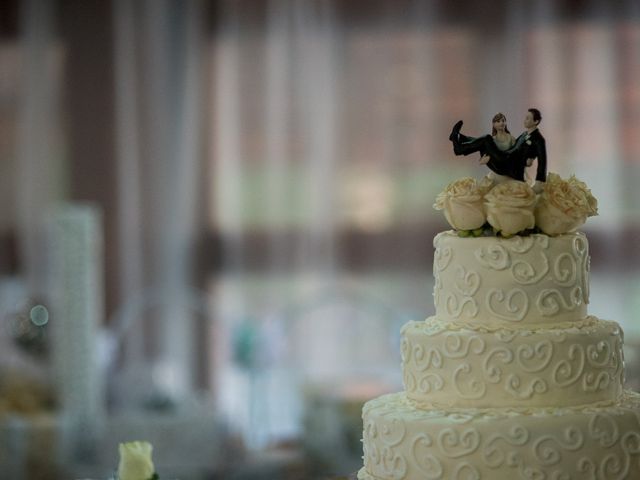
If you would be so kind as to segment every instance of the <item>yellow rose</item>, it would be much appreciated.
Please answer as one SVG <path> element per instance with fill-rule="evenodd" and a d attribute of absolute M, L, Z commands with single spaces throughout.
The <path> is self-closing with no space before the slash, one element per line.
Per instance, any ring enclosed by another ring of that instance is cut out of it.
<path fill-rule="evenodd" d="M 485 197 L 485 205 L 487 213 L 487 220 L 496 230 L 500 231 L 503 235 L 510 236 L 535 226 L 535 221 L 534 210 L 536 202 L 536 195 L 532 188 L 525 182 L 514 180 L 509 180 L 494 187 Z"/>
<path fill-rule="evenodd" d="M 597 201 L 585 184 L 573 176 L 568 180 L 563 180 L 558 174 L 550 173 L 544 186 L 536 207 L 536 225 L 545 233 L 549 235 L 557 235 L 570 232 L 575 230 L 585 223 L 587 217 L 597 215 Z"/>
<path fill-rule="evenodd" d="M 592 195 L 591 191 L 586 184 L 575 177 L 575 175 L 571 175 L 568 181 L 570 185 L 579 190 L 585 195 L 587 202 L 588 208 L 586 212 L 588 217 L 598 215 L 598 203 L 596 198 Z"/>
<path fill-rule="evenodd" d="M 478 183 L 478 188 L 483 197 L 497 184 L 495 176 L 492 171 L 491 173 L 484 176 Z"/>
<path fill-rule="evenodd" d="M 122 443 L 119 446 L 120 461 L 118 469 L 118 480 L 149 480 L 154 477 L 155 469 L 152 460 L 152 446 L 149 442 L 135 441 L 134 442 Z"/>
<path fill-rule="evenodd" d="M 466 177 L 450 183 L 437 197 L 433 208 L 439 210 L 443 210 L 444 215 L 449 224 L 455 229 L 460 230 L 472 230 L 480 228 L 486 221 L 486 217 L 484 212 L 483 199 L 486 184 L 479 185 L 474 178 Z"/>

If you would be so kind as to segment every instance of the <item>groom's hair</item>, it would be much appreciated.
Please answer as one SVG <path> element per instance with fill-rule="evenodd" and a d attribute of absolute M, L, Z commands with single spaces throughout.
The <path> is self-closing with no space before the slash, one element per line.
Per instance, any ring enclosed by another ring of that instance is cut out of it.
<path fill-rule="evenodd" d="M 539 124 L 542 118 L 541 114 L 539 110 L 535 108 L 529 108 L 528 111 L 532 113 L 533 119 L 533 120 Z"/>

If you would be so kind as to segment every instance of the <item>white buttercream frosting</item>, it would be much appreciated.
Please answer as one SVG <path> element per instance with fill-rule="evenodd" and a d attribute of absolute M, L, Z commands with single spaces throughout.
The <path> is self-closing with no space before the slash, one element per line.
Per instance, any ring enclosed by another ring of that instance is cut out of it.
<path fill-rule="evenodd" d="M 589 258 L 587 238 L 580 232 L 551 237 L 537 234 L 506 239 L 497 237 L 461 238 L 454 232 L 443 232 L 434 238 L 435 315 L 422 322 L 408 322 L 400 332 L 404 392 L 383 396 L 366 403 L 363 409 L 364 435 L 364 466 L 358 474 L 358 480 L 604 480 L 640 478 L 640 394 L 624 391 L 623 332 L 617 323 L 586 315 L 589 298 Z"/>
<path fill-rule="evenodd" d="M 592 407 L 545 409 L 516 412 L 498 408 L 481 410 L 471 409 L 467 413 L 418 409 L 401 393 L 383 396 L 367 403 L 363 409 L 364 429 L 364 467 L 358 474 L 358 480 L 461 480 L 465 479 L 488 480 L 539 479 L 549 480 L 616 479 L 640 479 L 640 395 L 627 391 L 618 403 L 605 407 Z"/>
<path fill-rule="evenodd" d="M 409 398 L 435 406 L 452 407 L 566 406 L 597 402 L 614 402 L 621 396 L 623 385 L 622 331 L 617 323 L 590 318 L 561 328 L 513 329 L 499 329 L 484 331 L 453 327 L 433 317 L 424 322 L 410 322 L 403 327 L 401 345 L 403 375 L 405 390 Z"/>
<path fill-rule="evenodd" d="M 435 251 L 433 272 L 435 277 L 434 296 L 436 315 L 440 320 L 469 321 L 498 324 L 533 324 L 575 321 L 586 318 L 589 299 L 589 263 L 588 244 L 585 234 L 574 233 L 551 237 L 539 234 L 522 237 L 503 238 L 497 237 L 461 238 L 451 230 L 437 235 L 434 240 Z"/>

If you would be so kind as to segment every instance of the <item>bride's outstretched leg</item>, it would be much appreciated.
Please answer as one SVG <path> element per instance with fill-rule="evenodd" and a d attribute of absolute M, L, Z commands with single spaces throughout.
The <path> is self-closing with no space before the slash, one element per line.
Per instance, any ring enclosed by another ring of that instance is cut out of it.
<path fill-rule="evenodd" d="M 489 150 L 493 141 L 492 137 L 489 135 L 482 137 L 470 137 L 460 134 L 458 141 L 452 141 L 454 153 L 456 155 L 468 155 L 479 151 L 482 156 Z"/>

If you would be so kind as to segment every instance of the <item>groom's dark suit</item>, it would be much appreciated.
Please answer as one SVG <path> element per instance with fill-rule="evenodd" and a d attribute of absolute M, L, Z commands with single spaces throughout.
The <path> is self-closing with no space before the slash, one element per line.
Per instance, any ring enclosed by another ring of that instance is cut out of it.
<path fill-rule="evenodd" d="M 505 151 L 500 150 L 496 145 L 491 135 L 475 138 L 460 134 L 458 139 L 452 140 L 454 147 L 454 154 L 459 155 L 468 155 L 475 152 L 479 152 L 483 155 L 487 155 L 491 158 L 486 165 L 497 174 L 508 176 L 514 179 L 524 181 L 524 173 L 527 160 L 537 157 L 538 161 L 536 180 L 545 182 L 547 170 L 546 163 L 546 146 L 544 138 L 536 127 L 531 133 L 523 132 L 516 140 L 514 146 Z"/>

